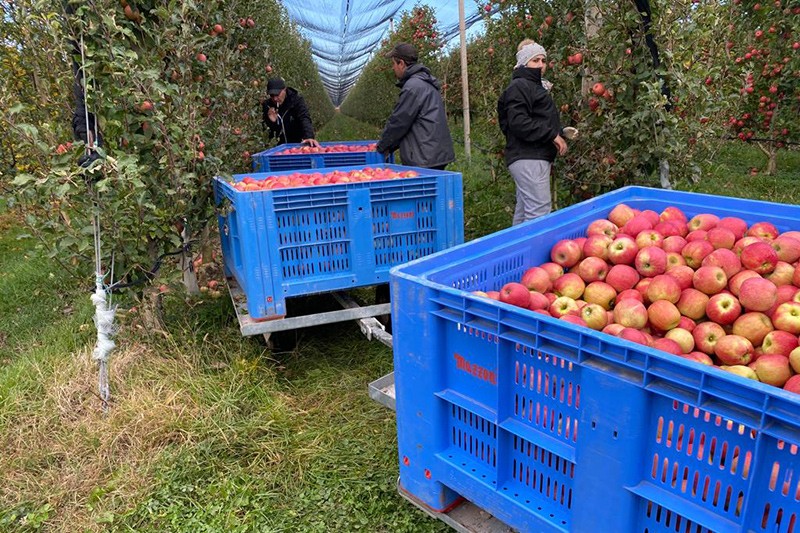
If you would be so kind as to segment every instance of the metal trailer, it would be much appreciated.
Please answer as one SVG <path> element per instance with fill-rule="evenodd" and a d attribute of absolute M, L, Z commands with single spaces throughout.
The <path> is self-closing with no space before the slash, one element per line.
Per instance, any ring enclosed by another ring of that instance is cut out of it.
<path fill-rule="evenodd" d="M 343 308 L 339 310 L 261 321 L 252 319 L 247 310 L 246 296 L 234 277 L 230 276 L 226 279 L 242 335 L 247 336 L 262 335 L 268 344 L 272 333 L 297 329 L 325 324 L 355 320 L 358 324 L 361 331 L 368 340 L 375 340 L 392 349 L 392 336 L 378 320 L 378 316 L 390 314 L 392 305 L 388 303 L 362 306 L 345 291 L 330 293 Z M 490 514 L 466 500 L 445 513 L 434 512 L 398 488 L 400 495 L 428 515 L 445 523 L 459 533 L 507 533 L 513 530 Z M 369 396 L 380 404 L 394 411 L 395 403 L 394 374 L 390 373 L 368 384 Z"/>

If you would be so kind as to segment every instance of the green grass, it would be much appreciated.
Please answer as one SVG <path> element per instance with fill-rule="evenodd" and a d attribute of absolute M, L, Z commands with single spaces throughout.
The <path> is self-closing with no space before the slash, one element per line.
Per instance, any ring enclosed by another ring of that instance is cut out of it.
<path fill-rule="evenodd" d="M 432 520 L 400 497 L 395 487 L 398 472 L 394 414 L 367 398 L 367 383 L 391 370 L 393 357 L 387 347 L 366 341 L 352 322 L 308 329 L 282 336 L 293 349 L 271 352 L 258 338 L 242 338 L 228 298 L 187 298 L 176 289 L 166 294 L 164 332 L 147 327 L 139 313 L 119 313 L 121 328 L 111 365 L 112 405 L 104 416 L 96 392 L 96 368 L 90 357 L 95 335 L 88 296 L 36 249 L 31 239 L 20 239 L 19 223 L 0 206 L 0 387 L 0 531 L 320 531 L 448 531 L 442 523 Z M 775 177 L 749 174 L 750 167 L 763 165 L 763 155 L 747 146 L 727 145 L 705 167 L 701 182 L 675 184 L 685 190 L 797 203 L 800 154 L 786 153 Z M 469 163 L 457 143 L 458 159 L 449 169 L 464 173 L 465 236 L 467 240 L 510 226 L 514 187 L 501 162 L 475 150 Z M 376 139 L 381 131 L 338 114 L 318 135 L 321 140 Z M 314 305 L 329 305 L 324 297 Z"/>

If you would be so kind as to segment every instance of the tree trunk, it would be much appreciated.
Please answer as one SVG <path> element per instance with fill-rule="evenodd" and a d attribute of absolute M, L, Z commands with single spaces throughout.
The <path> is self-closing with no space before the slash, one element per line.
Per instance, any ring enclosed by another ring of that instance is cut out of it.
<path fill-rule="evenodd" d="M 183 283 L 188 293 L 192 295 L 199 295 L 200 292 L 191 252 L 187 251 L 182 251 L 180 258 L 180 263 L 183 279 Z M 183 242 L 184 246 L 188 239 L 190 232 L 188 228 L 185 225 L 181 233 L 182 244 Z"/>
<path fill-rule="evenodd" d="M 771 147 L 768 154 L 768 159 L 766 171 L 766 174 L 771 176 L 775 174 L 776 170 L 777 160 L 776 162 L 777 151 L 775 148 Z"/>
<path fill-rule="evenodd" d="M 602 15 L 596 2 L 589 0 L 585 1 L 585 13 L 584 20 L 587 46 L 591 49 L 591 41 L 596 38 L 602 25 Z M 585 96 L 589 94 L 594 82 L 594 77 L 591 70 L 588 66 L 584 66 L 584 71 L 582 80 L 581 93 Z"/>

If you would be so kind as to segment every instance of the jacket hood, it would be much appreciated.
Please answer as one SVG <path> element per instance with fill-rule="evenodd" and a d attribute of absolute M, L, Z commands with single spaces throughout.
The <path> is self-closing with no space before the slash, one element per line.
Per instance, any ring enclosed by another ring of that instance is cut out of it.
<path fill-rule="evenodd" d="M 513 70 L 512 79 L 525 79 L 533 82 L 539 85 L 543 84 L 542 83 L 542 68 L 537 68 L 521 67 Z"/>
<path fill-rule="evenodd" d="M 441 84 L 439 80 L 433 76 L 429 69 L 420 63 L 416 63 L 406 68 L 404 76 L 395 84 L 399 87 L 401 87 L 412 77 L 414 77 L 428 83 L 434 87 L 437 91 L 441 90 Z"/>

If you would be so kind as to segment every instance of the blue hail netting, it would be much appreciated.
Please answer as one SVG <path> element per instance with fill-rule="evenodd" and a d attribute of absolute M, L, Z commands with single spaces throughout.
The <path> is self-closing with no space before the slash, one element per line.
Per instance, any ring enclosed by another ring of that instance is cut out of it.
<path fill-rule="evenodd" d="M 339 105 L 356 82 L 361 72 L 388 33 L 391 19 L 399 23 L 399 13 L 413 8 L 418 2 L 410 0 L 365 0 L 357 2 L 350 0 L 293 0 L 283 2 L 290 17 L 311 44 L 313 57 L 318 66 L 322 81 L 335 105 Z M 459 35 L 458 6 L 455 1 L 444 5 L 435 6 L 435 12 L 439 25 L 439 31 L 446 44 Z M 481 13 L 473 0 L 465 0 L 466 24 L 468 28 L 483 19 Z"/>

